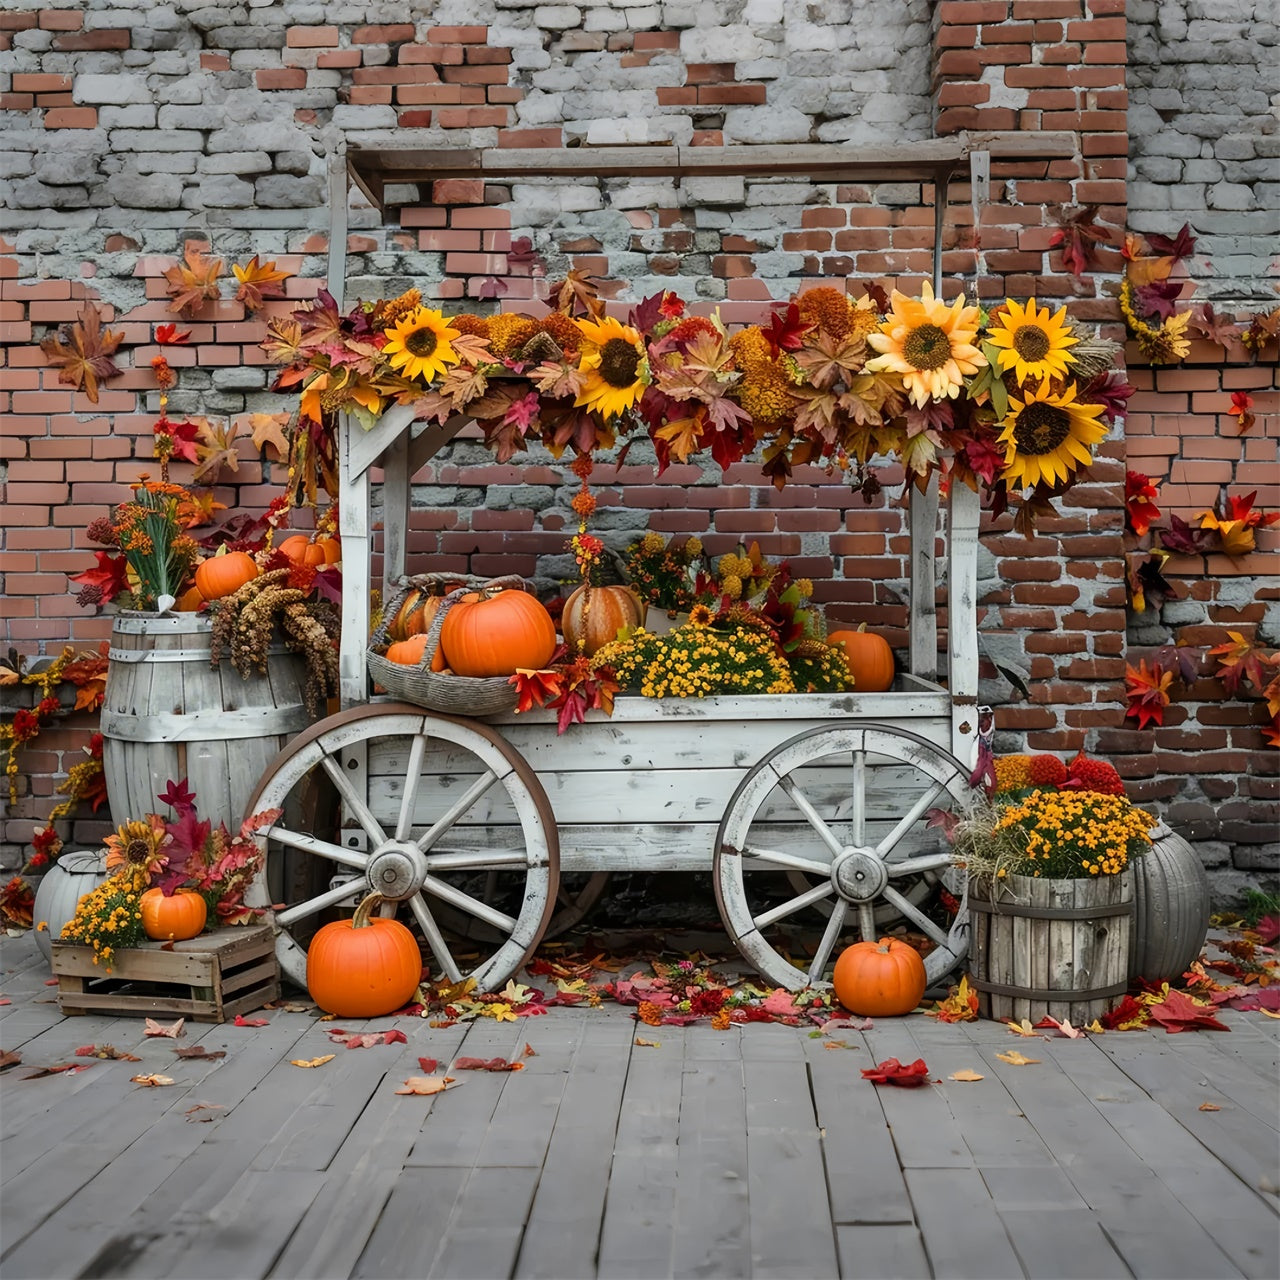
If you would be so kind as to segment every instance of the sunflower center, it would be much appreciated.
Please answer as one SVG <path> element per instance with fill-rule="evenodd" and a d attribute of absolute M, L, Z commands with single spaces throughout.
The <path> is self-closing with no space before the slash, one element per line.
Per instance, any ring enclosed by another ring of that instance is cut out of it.
<path fill-rule="evenodd" d="M 1019 451 L 1029 455 L 1042 455 L 1052 453 L 1070 436 L 1070 416 L 1058 407 L 1041 402 L 1031 402 L 1018 415 L 1014 431 L 1014 438 Z"/>
<path fill-rule="evenodd" d="M 1030 362 L 1041 361 L 1049 352 L 1052 346 L 1049 337 L 1043 329 L 1035 325 L 1021 325 L 1014 332 L 1012 344 L 1015 351 L 1023 360 Z"/>
<path fill-rule="evenodd" d="M 601 349 L 599 372 L 603 381 L 616 388 L 628 388 L 635 382 L 640 358 L 640 354 L 631 343 L 621 338 L 612 338 L 607 341 Z"/>
<path fill-rule="evenodd" d="M 153 851 L 152 845 L 147 840 L 136 838 L 129 841 L 125 849 L 125 857 L 127 862 L 134 865 L 145 865 L 151 858 Z"/>
<path fill-rule="evenodd" d="M 430 358 L 435 352 L 438 345 L 437 335 L 431 328 L 424 326 L 410 333 L 404 340 L 404 347 L 414 356 L 420 358 Z"/>
<path fill-rule="evenodd" d="M 926 323 L 916 327 L 903 344 L 904 358 L 916 369 L 929 370 L 941 368 L 951 357 L 951 344 L 948 334 L 937 325 Z"/>

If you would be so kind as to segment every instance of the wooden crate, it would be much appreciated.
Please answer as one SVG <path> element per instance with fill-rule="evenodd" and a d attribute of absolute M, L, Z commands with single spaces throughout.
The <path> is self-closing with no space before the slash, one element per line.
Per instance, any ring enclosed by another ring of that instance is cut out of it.
<path fill-rule="evenodd" d="M 170 951 L 157 941 L 117 952 L 110 974 L 93 962 L 92 948 L 61 941 L 52 942 L 52 968 L 59 981 L 58 1003 L 62 1014 L 104 1013 L 128 1016 L 182 1016 L 198 1022 L 224 1022 L 279 997 L 279 974 L 272 928 L 266 925 L 229 928 L 173 944 Z"/>

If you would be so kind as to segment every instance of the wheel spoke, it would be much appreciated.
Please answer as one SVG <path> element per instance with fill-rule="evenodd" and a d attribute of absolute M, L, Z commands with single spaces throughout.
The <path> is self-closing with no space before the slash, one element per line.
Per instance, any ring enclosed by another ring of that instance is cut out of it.
<path fill-rule="evenodd" d="M 781 787 L 800 811 L 814 830 L 834 855 L 840 853 L 843 846 L 826 822 L 799 789 L 792 777 L 788 775 L 780 778 L 779 782 Z"/>
<path fill-rule="evenodd" d="M 873 904 L 869 902 L 858 902 L 859 930 L 862 940 L 873 942 L 878 941 L 878 933 L 876 924 Z"/>
<path fill-rule="evenodd" d="M 417 842 L 418 850 L 425 852 L 431 848 L 439 837 L 448 830 L 480 799 L 484 796 L 497 780 L 496 775 L 490 770 L 486 770 L 454 803 Z"/>
<path fill-rule="evenodd" d="M 947 793 L 947 787 L 940 781 L 919 798 L 913 806 L 875 848 L 875 854 L 883 859 L 893 849 L 906 833 L 933 804 L 941 796 Z"/>
<path fill-rule="evenodd" d="M 330 861 L 361 870 L 367 868 L 368 856 L 364 851 L 346 849 L 306 833 L 292 831 L 286 828 L 274 826 L 261 833 L 267 838 L 281 844 L 322 857 Z"/>
<path fill-rule="evenodd" d="M 402 842 L 407 840 L 412 829 L 413 813 L 421 777 L 422 764 L 427 743 L 426 734 L 417 734 L 413 738 L 405 776 L 405 787 L 395 829 L 395 839 Z"/>
<path fill-rule="evenodd" d="M 754 861 L 772 866 L 801 871 L 821 877 L 828 877 L 831 871 L 830 864 L 808 859 L 774 850 L 754 847 L 748 847 L 741 851 L 743 858 L 750 858 Z"/>
<path fill-rule="evenodd" d="M 517 925 L 517 919 L 491 907 L 434 876 L 428 875 L 424 880 L 422 888 L 427 892 L 510 935 Z"/>
<path fill-rule="evenodd" d="M 367 806 L 363 798 L 358 794 L 345 774 L 339 762 L 332 755 L 326 754 L 321 759 L 323 766 L 343 800 L 346 808 L 357 820 L 375 847 L 380 846 L 386 842 L 386 834 Z"/>
<path fill-rule="evenodd" d="M 866 752 L 858 750 L 853 753 L 851 841 L 856 848 L 862 848 L 865 838 L 866 798 Z"/>
<path fill-rule="evenodd" d="M 462 980 L 462 972 L 443 937 L 426 901 L 421 893 L 417 893 L 409 901 L 411 909 L 437 962 L 451 983 L 456 983 Z"/>
<path fill-rule="evenodd" d="M 885 899 L 895 905 L 902 914 L 915 923 L 918 927 L 938 944 L 946 947 L 949 935 L 942 928 L 922 912 L 903 895 L 890 886 L 886 886 L 882 892 Z"/>
<path fill-rule="evenodd" d="M 764 913 L 753 918 L 753 922 L 757 929 L 763 929 L 776 921 L 803 909 L 830 895 L 834 891 L 831 882 L 827 881 L 790 901 L 779 905 Z"/>
<path fill-rule="evenodd" d="M 315 897 L 274 914 L 274 921 L 281 926 L 289 926 L 301 919 L 335 905 L 352 896 L 360 896 L 363 891 L 359 881 L 349 881 Z"/>
<path fill-rule="evenodd" d="M 500 867 L 524 867 L 527 863 L 527 856 L 524 850 L 459 849 L 434 852 L 427 857 L 427 867 L 432 872 L 464 870 L 495 870 Z"/>
<path fill-rule="evenodd" d="M 847 910 L 847 901 L 838 898 L 832 908 L 831 915 L 813 958 L 809 971 L 809 978 L 811 983 L 821 979 L 825 970 L 828 959 L 841 931 Z"/>
<path fill-rule="evenodd" d="M 892 877 L 942 870 L 954 864 L 954 858 L 950 853 L 940 852 L 894 862 L 887 862 L 885 868 L 888 874 Z"/>

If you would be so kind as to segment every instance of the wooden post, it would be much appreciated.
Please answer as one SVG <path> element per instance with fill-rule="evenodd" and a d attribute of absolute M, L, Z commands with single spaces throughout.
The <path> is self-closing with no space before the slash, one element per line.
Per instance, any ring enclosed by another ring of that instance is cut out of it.
<path fill-rule="evenodd" d="M 976 763 L 978 727 L 977 702 L 978 682 L 977 615 L 976 605 L 978 536 L 980 505 L 978 494 L 963 483 L 953 480 L 950 489 L 948 511 L 948 684 L 952 705 L 952 750 L 957 759 L 970 766 Z"/>
<path fill-rule="evenodd" d="M 930 477 L 927 489 L 923 493 L 914 485 L 910 491 L 910 541 L 911 545 L 909 602 L 909 668 L 912 674 L 925 680 L 936 681 L 938 677 L 935 545 L 939 504 L 938 477 L 936 473 Z"/>

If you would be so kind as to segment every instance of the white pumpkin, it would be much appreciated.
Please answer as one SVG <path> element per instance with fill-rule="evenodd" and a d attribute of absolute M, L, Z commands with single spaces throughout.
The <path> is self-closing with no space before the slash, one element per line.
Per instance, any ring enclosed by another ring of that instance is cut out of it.
<path fill-rule="evenodd" d="M 48 929 L 37 929 L 35 936 L 37 946 L 47 963 L 51 963 L 51 942 L 59 937 L 64 927 L 73 917 L 80 898 L 100 885 L 106 878 L 106 850 L 65 852 L 44 875 L 37 890 L 33 905 L 33 924 L 38 926 L 45 921 Z"/>

